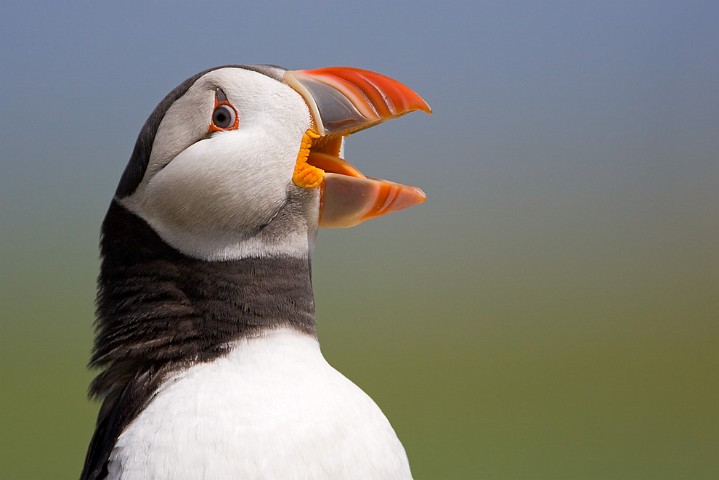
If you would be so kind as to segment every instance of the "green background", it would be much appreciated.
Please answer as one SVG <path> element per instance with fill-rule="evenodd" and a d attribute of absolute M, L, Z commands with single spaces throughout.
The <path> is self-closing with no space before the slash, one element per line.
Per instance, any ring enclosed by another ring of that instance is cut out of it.
<path fill-rule="evenodd" d="M 714 2 L 368 2 L 343 4 L 321 2 L 276 4 L 136 2 L 21 3 L 5 6 L 0 21 L 0 386 L 0 479 L 77 478 L 98 407 L 87 399 L 99 225 L 144 119 L 166 92 L 197 70 L 224 63 L 277 63 L 294 69 L 347 64 L 386 73 L 417 89 L 434 108 L 434 116 L 414 114 L 357 135 L 348 142 L 347 157 L 366 173 L 423 187 L 430 197 L 425 204 L 348 230 L 320 232 L 314 259 L 314 282 L 321 344 L 327 360 L 376 399 L 405 444 L 416 479 L 713 479 L 719 477 L 719 80 L 719 9 Z"/>

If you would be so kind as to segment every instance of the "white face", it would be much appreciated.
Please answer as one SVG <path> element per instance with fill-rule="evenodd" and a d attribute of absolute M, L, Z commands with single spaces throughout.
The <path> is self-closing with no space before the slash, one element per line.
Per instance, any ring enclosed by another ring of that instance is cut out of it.
<path fill-rule="evenodd" d="M 228 259 L 252 254 L 252 237 L 275 217 L 288 200 L 291 189 L 298 189 L 292 183 L 292 176 L 303 134 L 312 125 L 309 110 L 301 96 L 287 85 L 260 73 L 240 68 L 222 68 L 208 73 L 198 79 L 192 87 L 169 108 L 159 126 L 153 145 L 148 167 L 141 183 L 134 194 L 119 201 L 148 222 L 166 242 L 186 254 L 207 259 Z M 215 105 L 216 90 L 219 86 L 237 112 L 239 124 L 237 129 L 208 134 Z"/>

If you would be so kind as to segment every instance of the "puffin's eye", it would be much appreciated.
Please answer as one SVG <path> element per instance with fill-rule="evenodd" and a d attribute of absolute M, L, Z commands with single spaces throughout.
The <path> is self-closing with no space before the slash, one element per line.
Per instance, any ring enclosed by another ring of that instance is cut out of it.
<path fill-rule="evenodd" d="M 220 129 L 228 129 L 234 127 L 236 122 L 236 113 L 232 107 L 228 105 L 224 104 L 219 104 L 215 109 L 212 116 L 212 122 L 214 126 Z"/>

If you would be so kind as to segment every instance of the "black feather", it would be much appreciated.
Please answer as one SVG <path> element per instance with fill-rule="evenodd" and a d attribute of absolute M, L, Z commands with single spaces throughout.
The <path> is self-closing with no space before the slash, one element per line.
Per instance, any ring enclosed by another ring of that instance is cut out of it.
<path fill-rule="evenodd" d="M 146 222 L 113 201 L 103 224 L 101 244 L 102 261 L 97 302 L 96 340 L 91 366 L 103 370 L 91 384 L 90 395 L 102 400 L 95 433 L 90 444 L 81 479 L 97 479 L 106 476 L 108 458 L 119 435 L 150 401 L 167 375 L 200 362 L 210 361 L 226 353 L 230 342 L 269 328 L 287 326 L 315 335 L 314 309 L 309 260 L 286 257 L 251 258 L 222 262 L 211 262 L 187 257 L 166 244 Z"/>
<path fill-rule="evenodd" d="M 103 224 L 101 244 L 102 265 L 98 283 L 96 334 L 94 352 L 90 365 L 101 370 L 90 386 L 90 395 L 102 401 L 96 428 L 87 452 L 81 480 L 106 477 L 108 458 L 119 435 L 150 401 L 166 375 L 200 362 L 210 361 L 225 353 L 230 342 L 264 329 L 285 325 L 315 335 L 314 306 L 311 287 L 309 259 L 278 258 L 250 259 L 228 262 L 210 262 L 189 258 L 165 244 L 147 223 L 113 201 Z M 252 70 L 281 81 L 284 68 L 265 65 L 228 65 L 208 69 L 189 78 L 172 90 L 155 108 L 139 133 L 133 152 L 116 190 L 116 198 L 120 199 L 133 194 L 145 176 L 157 130 L 168 109 L 205 73 L 224 67 Z"/>

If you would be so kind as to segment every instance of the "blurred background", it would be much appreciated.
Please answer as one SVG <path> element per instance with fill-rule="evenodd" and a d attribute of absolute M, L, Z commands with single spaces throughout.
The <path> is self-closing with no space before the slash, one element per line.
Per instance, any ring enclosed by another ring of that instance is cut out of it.
<path fill-rule="evenodd" d="M 295 69 L 347 64 L 381 72 L 412 86 L 434 107 L 434 115 L 413 114 L 350 138 L 346 157 L 368 174 L 423 187 L 430 197 L 425 204 L 348 230 L 320 232 L 315 258 L 314 277 L 320 338 L 327 359 L 378 401 L 404 442 L 416 479 L 715 479 L 719 470 L 719 4 L 709 1 L 333 2 L 6 2 L 0 20 L 0 478 L 6 479 L 75 478 L 79 475 L 98 406 L 86 398 L 92 329 L 99 226 L 143 122 L 162 97 L 185 78 L 207 67 L 231 63 L 272 63 Z"/>

